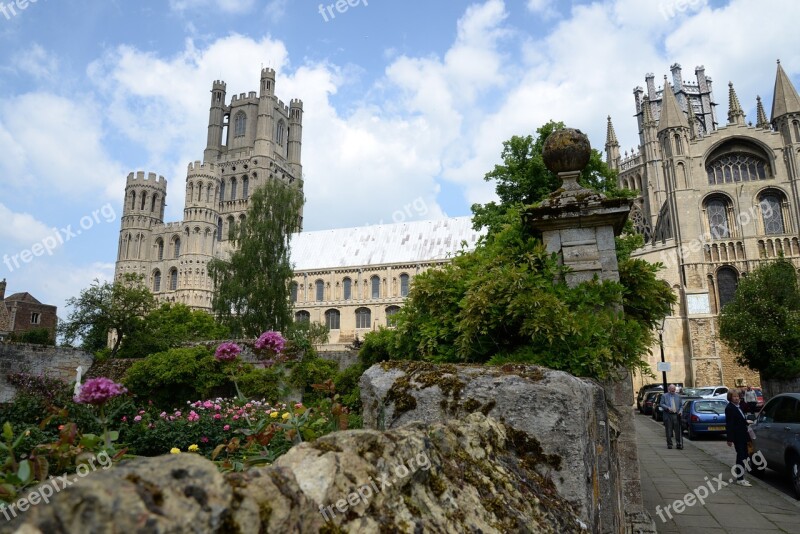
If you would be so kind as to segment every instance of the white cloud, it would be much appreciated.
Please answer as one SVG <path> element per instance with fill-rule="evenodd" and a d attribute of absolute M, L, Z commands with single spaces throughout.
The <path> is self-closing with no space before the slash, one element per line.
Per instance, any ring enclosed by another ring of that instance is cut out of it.
<path fill-rule="evenodd" d="M 59 65 L 58 59 L 37 43 L 33 43 L 26 49 L 21 50 L 13 55 L 11 61 L 12 67 L 19 71 L 30 75 L 37 80 L 48 80 L 53 79 L 57 72 Z"/>
<path fill-rule="evenodd" d="M 250 12 L 256 3 L 256 0 L 170 0 L 169 3 L 171 10 L 180 12 L 201 9 L 210 10 L 219 10 L 224 13 L 239 14 Z"/>
<path fill-rule="evenodd" d="M 18 213 L 13 211 L 2 203 L 0 203 L 0 220 L 4 222 L 0 227 L 0 241 L 11 241 L 26 248 L 30 248 L 34 243 L 39 242 L 46 236 L 53 234 L 52 230 L 44 223 L 38 220 L 32 215 L 28 213 Z M 10 254 L 19 252 L 19 250 L 11 250 L 9 246 L 8 250 L 2 252 Z M 9 245 L 3 245 L 4 250 Z"/>

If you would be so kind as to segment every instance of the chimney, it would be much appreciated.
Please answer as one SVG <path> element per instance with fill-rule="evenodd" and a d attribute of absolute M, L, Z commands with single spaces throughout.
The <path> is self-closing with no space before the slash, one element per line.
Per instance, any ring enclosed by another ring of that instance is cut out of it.
<path fill-rule="evenodd" d="M 0 283 L 0 302 L 4 301 L 5 295 L 6 285 L 6 279 L 4 278 Z"/>

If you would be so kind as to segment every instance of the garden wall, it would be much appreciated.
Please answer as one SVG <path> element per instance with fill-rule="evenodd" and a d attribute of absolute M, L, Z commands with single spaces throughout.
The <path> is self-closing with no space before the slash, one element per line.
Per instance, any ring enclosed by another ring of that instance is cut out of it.
<path fill-rule="evenodd" d="M 13 343 L 0 343 L 0 402 L 11 402 L 16 392 L 16 387 L 7 382 L 7 374 L 23 372 L 39 376 L 48 376 L 61 379 L 67 382 L 74 381 L 76 376 L 76 368 L 80 365 L 85 373 L 91 367 L 95 358 L 81 349 Z"/>

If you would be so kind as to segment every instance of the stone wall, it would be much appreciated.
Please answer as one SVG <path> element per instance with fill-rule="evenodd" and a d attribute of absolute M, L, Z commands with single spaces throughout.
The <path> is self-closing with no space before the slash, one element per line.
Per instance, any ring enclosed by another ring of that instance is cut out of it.
<path fill-rule="evenodd" d="M 80 349 L 13 343 L 0 343 L 0 402 L 10 402 L 17 390 L 14 386 L 8 383 L 6 377 L 8 373 L 24 372 L 40 376 L 48 376 L 62 379 L 66 382 L 74 381 L 76 376 L 76 367 L 81 366 L 86 373 L 92 365 L 94 360 L 93 356 Z"/>

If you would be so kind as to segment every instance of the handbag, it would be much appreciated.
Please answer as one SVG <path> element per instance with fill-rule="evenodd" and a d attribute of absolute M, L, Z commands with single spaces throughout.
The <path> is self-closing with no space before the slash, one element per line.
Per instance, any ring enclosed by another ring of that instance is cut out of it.
<path fill-rule="evenodd" d="M 755 454 L 755 445 L 754 447 L 753 441 L 747 441 L 747 450 L 748 456 L 751 456 Z"/>

